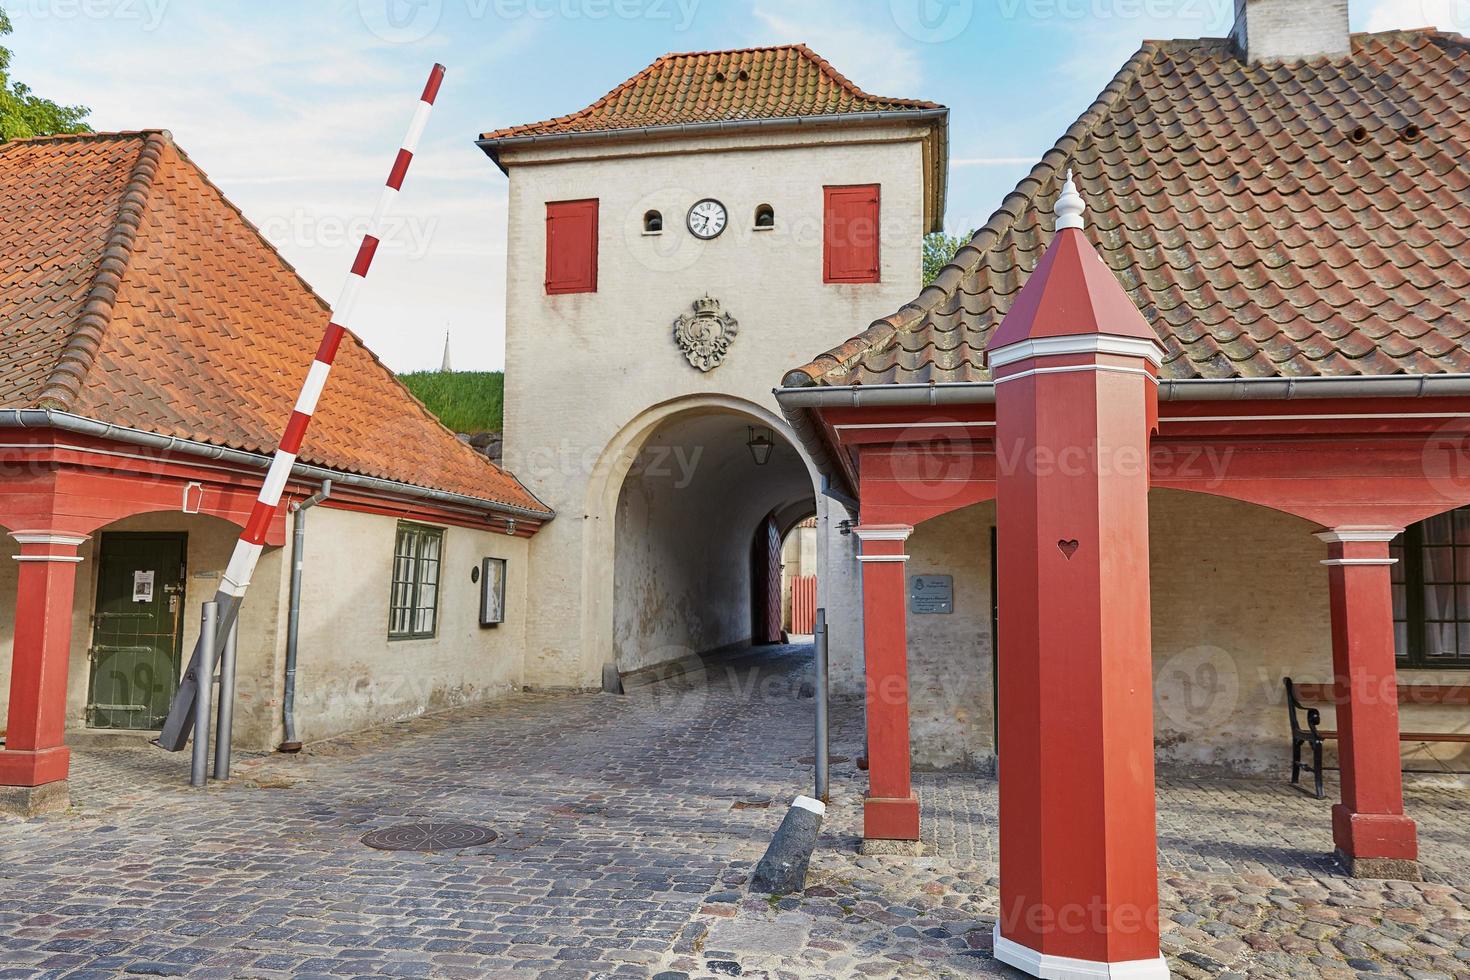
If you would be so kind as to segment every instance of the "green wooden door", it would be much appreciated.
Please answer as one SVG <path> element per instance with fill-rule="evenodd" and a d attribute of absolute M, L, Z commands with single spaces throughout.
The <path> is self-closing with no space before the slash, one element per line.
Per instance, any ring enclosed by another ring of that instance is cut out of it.
<path fill-rule="evenodd" d="M 184 581 L 186 572 L 186 534 L 115 532 L 101 535 L 96 607 L 94 617 L 87 719 L 90 727 L 135 730 L 160 729 L 178 684 L 181 668 Z"/>

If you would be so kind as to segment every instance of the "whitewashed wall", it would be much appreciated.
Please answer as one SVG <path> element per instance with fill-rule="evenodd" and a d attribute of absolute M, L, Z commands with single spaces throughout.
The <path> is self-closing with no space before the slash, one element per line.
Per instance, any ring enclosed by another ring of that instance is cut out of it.
<path fill-rule="evenodd" d="M 786 371 L 909 301 L 920 289 L 923 224 L 922 128 L 825 127 L 820 131 L 574 149 L 507 151 L 502 158 L 511 173 L 508 216 L 506 464 L 562 515 L 533 541 L 534 608 L 528 626 L 527 683 L 536 686 L 596 686 L 606 652 L 594 630 L 611 630 L 611 614 L 587 580 L 612 566 L 613 535 L 593 524 L 617 519 L 590 504 L 589 476 L 611 441 L 652 408 L 683 398 L 730 395 L 779 416 L 772 392 Z M 824 184 L 881 184 L 881 283 L 854 285 L 822 283 L 822 216 Z M 546 202 L 593 197 L 601 200 L 598 292 L 546 297 L 543 289 Z M 739 321 L 739 333 L 724 364 L 707 374 L 691 368 L 673 342 L 672 322 L 707 292 Z M 720 199 L 731 213 L 729 230 L 709 243 L 693 239 L 684 226 L 685 211 L 705 195 Z M 855 605 L 847 569 L 819 575 L 820 601 L 831 607 Z M 663 213 L 665 231 L 656 237 L 642 234 L 642 217 L 651 207 Z M 754 231 L 754 209 L 764 202 L 775 208 L 775 229 Z"/>
<path fill-rule="evenodd" d="M 437 636 L 428 640 L 388 640 L 388 607 L 397 519 L 317 506 L 309 515 L 296 690 L 296 718 L 299 737 L 307 741 L 384 724 L 432 711 L 504 696 L 520 689 L 528 583 L 526 539 L 448 525 L 444 534 Z M 507 558 L 506 623 L 484 629 L 478 625 L 480 586 L 470 579 L 483 557 Z M 284 663 L 284 615 L 279 660 Z"/>
<path fill-rule="evenodd" d="M 453 526 L 446 529 L 439 635 L 429 640 L 387 641 L 387 612 L 396 518 L 323 507 L 314 508 L 309 515 L 296 707 L 298 736 L 308 741 L 375 726 L 441 708 L 501 696 L 520 688 L 527 594 L 526 540 Z M 198 639 L 200 604 L 213 596 L 240 529 L 220 519 L 171 513 L 144 514 L 110 525 L 84 545 L 78 572 L 68 690 L 68 728 L 84 728 L 90 665 L 91 615 L 95 607 L 98 537 L 107 531 L 182 531 L 188 533 L 183 653 L 186 660 Z M 289 581 L 284 572 L 287 547 L 265 550 L 242 609 L 234 744 L 243 750 L 272 750 L 280 741 Z M 479 587 L 468 577 L 482 557 L 508 558 L 507 623 L 487 630 L 478 626 Z M 16 562 L 0 563 L 0 720 L 7 710 L 14 625 Z"/>

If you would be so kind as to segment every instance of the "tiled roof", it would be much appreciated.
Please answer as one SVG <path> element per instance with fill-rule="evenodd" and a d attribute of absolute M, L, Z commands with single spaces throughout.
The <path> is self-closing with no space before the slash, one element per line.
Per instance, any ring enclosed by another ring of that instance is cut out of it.
<path fill-rule="evenodd" d="M 327 321 L 328 307 L 163 131 L 37 138 L 0 145 L 0 408 L 55 408 L 101 421 L 258 453 L 272 453 Z M 438 423 L 356 337 L 344 340 L 300 457 L 306 463 L 541 511 L 547 509 L 520 485 Z"/>
<path fill-rule="evenodd" d="M 529 136 L 602 132 L 695 123 L 943 108 L 935 103 L 875 96 L 864 92 L 804 44 L 720 51 L 666 54 L 588 107 L 572 114 L 482 134 L 482 142 Z"/>
<path fill-rule="evenodd" d="M 1351 55 L 1298 63 L 1245 64 L 1227 40 L 1148 42 L 932 283 L 909 305 L 785 377 L 787 386 L 985 381 L 982 351 L 1052 237 L 1054 203 L 1066 167 L 1073 166 L 1088 209 L 1088 234 L 1167 348 L 1162 373 L 1167 378 L 1470 373 L 1470 40 L 1427 30 L 1354 36 Z"/>

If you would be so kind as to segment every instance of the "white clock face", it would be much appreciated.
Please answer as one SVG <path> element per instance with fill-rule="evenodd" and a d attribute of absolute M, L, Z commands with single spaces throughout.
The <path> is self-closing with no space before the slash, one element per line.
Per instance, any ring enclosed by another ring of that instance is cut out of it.
<path fill-rule="evenodd" d="M 699 238 L 707 240 L 717 237 L 727 226 L 727 213 L 723 204 L 713 199 L 703 199 L 692 206 L 689 212 L 687 221 L 690 232 Z"/>

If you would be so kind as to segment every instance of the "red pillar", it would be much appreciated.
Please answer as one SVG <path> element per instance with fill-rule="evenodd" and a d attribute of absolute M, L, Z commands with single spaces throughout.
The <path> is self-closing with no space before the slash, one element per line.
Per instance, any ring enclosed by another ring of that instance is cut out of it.
<path fill-rule="evenodd" d="M 854 529 L 861 543 L 861 554 L 866 684 L 866 709 L 869 770 L 869 791 L 864 803 L 864 841 L 919 841 L 919 807 L 910 782 L 910 745 L 905 601 L 906 589 L 906 542 L 913 528 L 906 525 L 867 525 Z"/>
<path fill-rule="evenodd" d="M 1333 807 L 1333 837 L 1339 858 L 1354 877 L 1418 880 L 1416 824 L 1403 811 L 1397 691 L 1390 570 L 1389 543 L 1402 529 L 1342 527 L 1317 535 L 1329 545 L 1329 583 L 1342 801 Z"/>
<path fill-rule="evenodd" d="M 67 806 L 69 751 L 64 744 L 65 715 L 76 565 L 82 560 L 76 552 L 86 536 L 49 531 L 16 531 L 11 534 L 20 543 L 19 573 L 5 750 L 0 751 L 0 808 L 27 815 Z"/>
<path fill-rule="evenodd" d="M 989 363 L 996 383 L 999 606 L 1002 618 L 999 654 L 1000 913 L 995 940 L 996 959 L 1036 976 L 1052 978 L 1168 978 L 1159 943 L 1148 543 L 1148 449 L 1157 414 L 1158 340 L 1082 232 L 1081 201 L 1069 183 L 1059 206 L 1059 232 L 989 345 Z"/>

